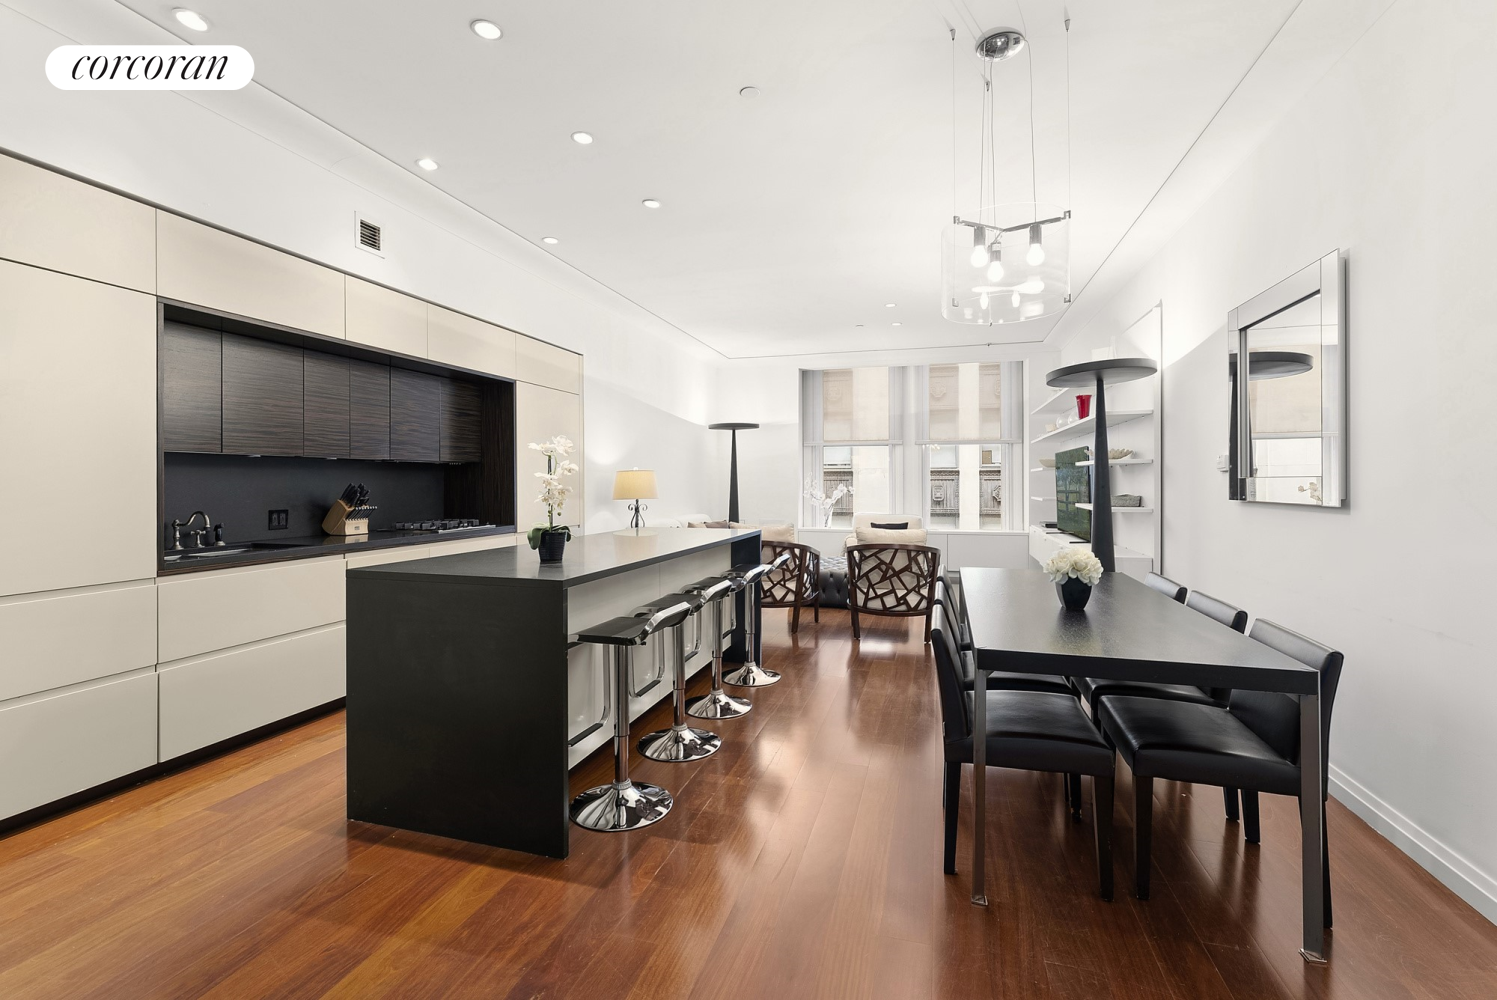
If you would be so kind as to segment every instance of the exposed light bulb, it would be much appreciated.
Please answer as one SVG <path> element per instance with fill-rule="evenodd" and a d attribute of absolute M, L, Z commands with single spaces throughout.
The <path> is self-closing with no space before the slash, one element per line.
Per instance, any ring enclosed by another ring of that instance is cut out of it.
<path fill-rule="evenodd" d="M 1042 241 L 1042 226 L 1038 223 L 1034 223 L 1029 228 L 1029 245 L 1026 255 L 1026 262 L 1031 266 L 1038 266 L 1044 262 L 1046 256 Z"/>
<path fill-rule="evenodd" d="M 994 256 L 987 270 L 987 279 L 991 282 L 996 282 L 1002 279 L 1004 272 L 1004 268 L 1001 261 L 1001 252 Z"/>
<path fill-rule="evenodd" d="M 1018 308 L 1021 300 L 1019 291 L 1014 291 L 1011 296 L 1010 302 L 1012 307 Z"/>
<path fill-rule="evenodd" d="M 970 262 L 974 268 L 981 268 L 987 265 L 989 260 L 989 254 L 986 237 L 986 231 L 984 227 L 974 226 L 973 247 L 970 257 Z"/>

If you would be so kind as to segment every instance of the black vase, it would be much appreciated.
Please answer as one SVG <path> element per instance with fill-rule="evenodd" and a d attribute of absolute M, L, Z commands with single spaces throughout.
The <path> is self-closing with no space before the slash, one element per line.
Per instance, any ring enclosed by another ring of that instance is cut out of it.
<path fill-rule="evenodd" d="M 553 563 L 562 561 L 567 537 L 566 530 L 548 530 L 541 533 L 537 549 L 540 563 Z"/>
<path fill-rule="evenodd" d="M 1056 583 L 1056 589 L 1065 608 L 1070 611 L 1082 611 L 1087 604 L 1093 588 L 1077 577 L 1069 577 L 1062 583 Z"/>

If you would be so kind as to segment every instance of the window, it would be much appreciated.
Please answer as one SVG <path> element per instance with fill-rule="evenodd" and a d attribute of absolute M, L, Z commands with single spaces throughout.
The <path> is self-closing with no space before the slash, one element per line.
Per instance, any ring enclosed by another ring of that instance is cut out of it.
<path fill-rule="evenodd" d="M 968 363 L 930 366 L 924 369 L 925 432 L 923 436 L 928 523 L 930 527 L 952 530 L 1000 530 L 1018 524 L 1020 503 L 1005 504 L 1004 470 L 1016 467 L 1010 458 L 1019 453 L 1017 434 L 1006 438 L 1004 426 L 1022 427 L 1021 408 L 1011 404 L 1021 392 L 1016 363 Z M 1013 478 L 1022 484 L 1022 474 Z"/>
<path fill-rule="evenodd" d="M 843 487 L 849 488 L 828 507 L 804 497 L 801 522 L 807 526 L 851 527 L 853 512 L 919 513 L 931 528 L 951 530 L 998 530 L 1018 526 L 1023 504 L 1005 502 L 1004 469 L 1016 468 L 1022 417 L 1021 362 L 879 367 L 802 372 L 802 419 L 806 488 L 830 499 Z M 1022 475 L 1015 474 L 1014 498 L 1021 497 Z"/>

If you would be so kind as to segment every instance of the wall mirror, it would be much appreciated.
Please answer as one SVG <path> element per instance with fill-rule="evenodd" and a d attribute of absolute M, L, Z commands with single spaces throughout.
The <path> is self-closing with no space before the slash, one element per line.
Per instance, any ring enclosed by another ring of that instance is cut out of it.
<path fill-rule="evenodd" d="M 1228 323 L 1228 372 L 1231 395 L 1229 496 L 1234 500 L 1339 507 L 1346 502 L 1346 339 L 1343 257 L 1336 250 L 1230 311 Z M 1245 372 L 1238 359 L 1248 358 Z"/>

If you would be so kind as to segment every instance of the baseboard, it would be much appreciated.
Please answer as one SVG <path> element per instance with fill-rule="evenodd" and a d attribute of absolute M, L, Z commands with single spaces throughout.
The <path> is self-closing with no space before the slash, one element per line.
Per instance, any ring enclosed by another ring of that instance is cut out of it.
<path fill-rule="evenodd" d="M 1358 783 L 1333 765 L 1329 769 L 1330 790 L 1333 796 L 1490 921 L 1497 925 L 1497 881 Z"/>

